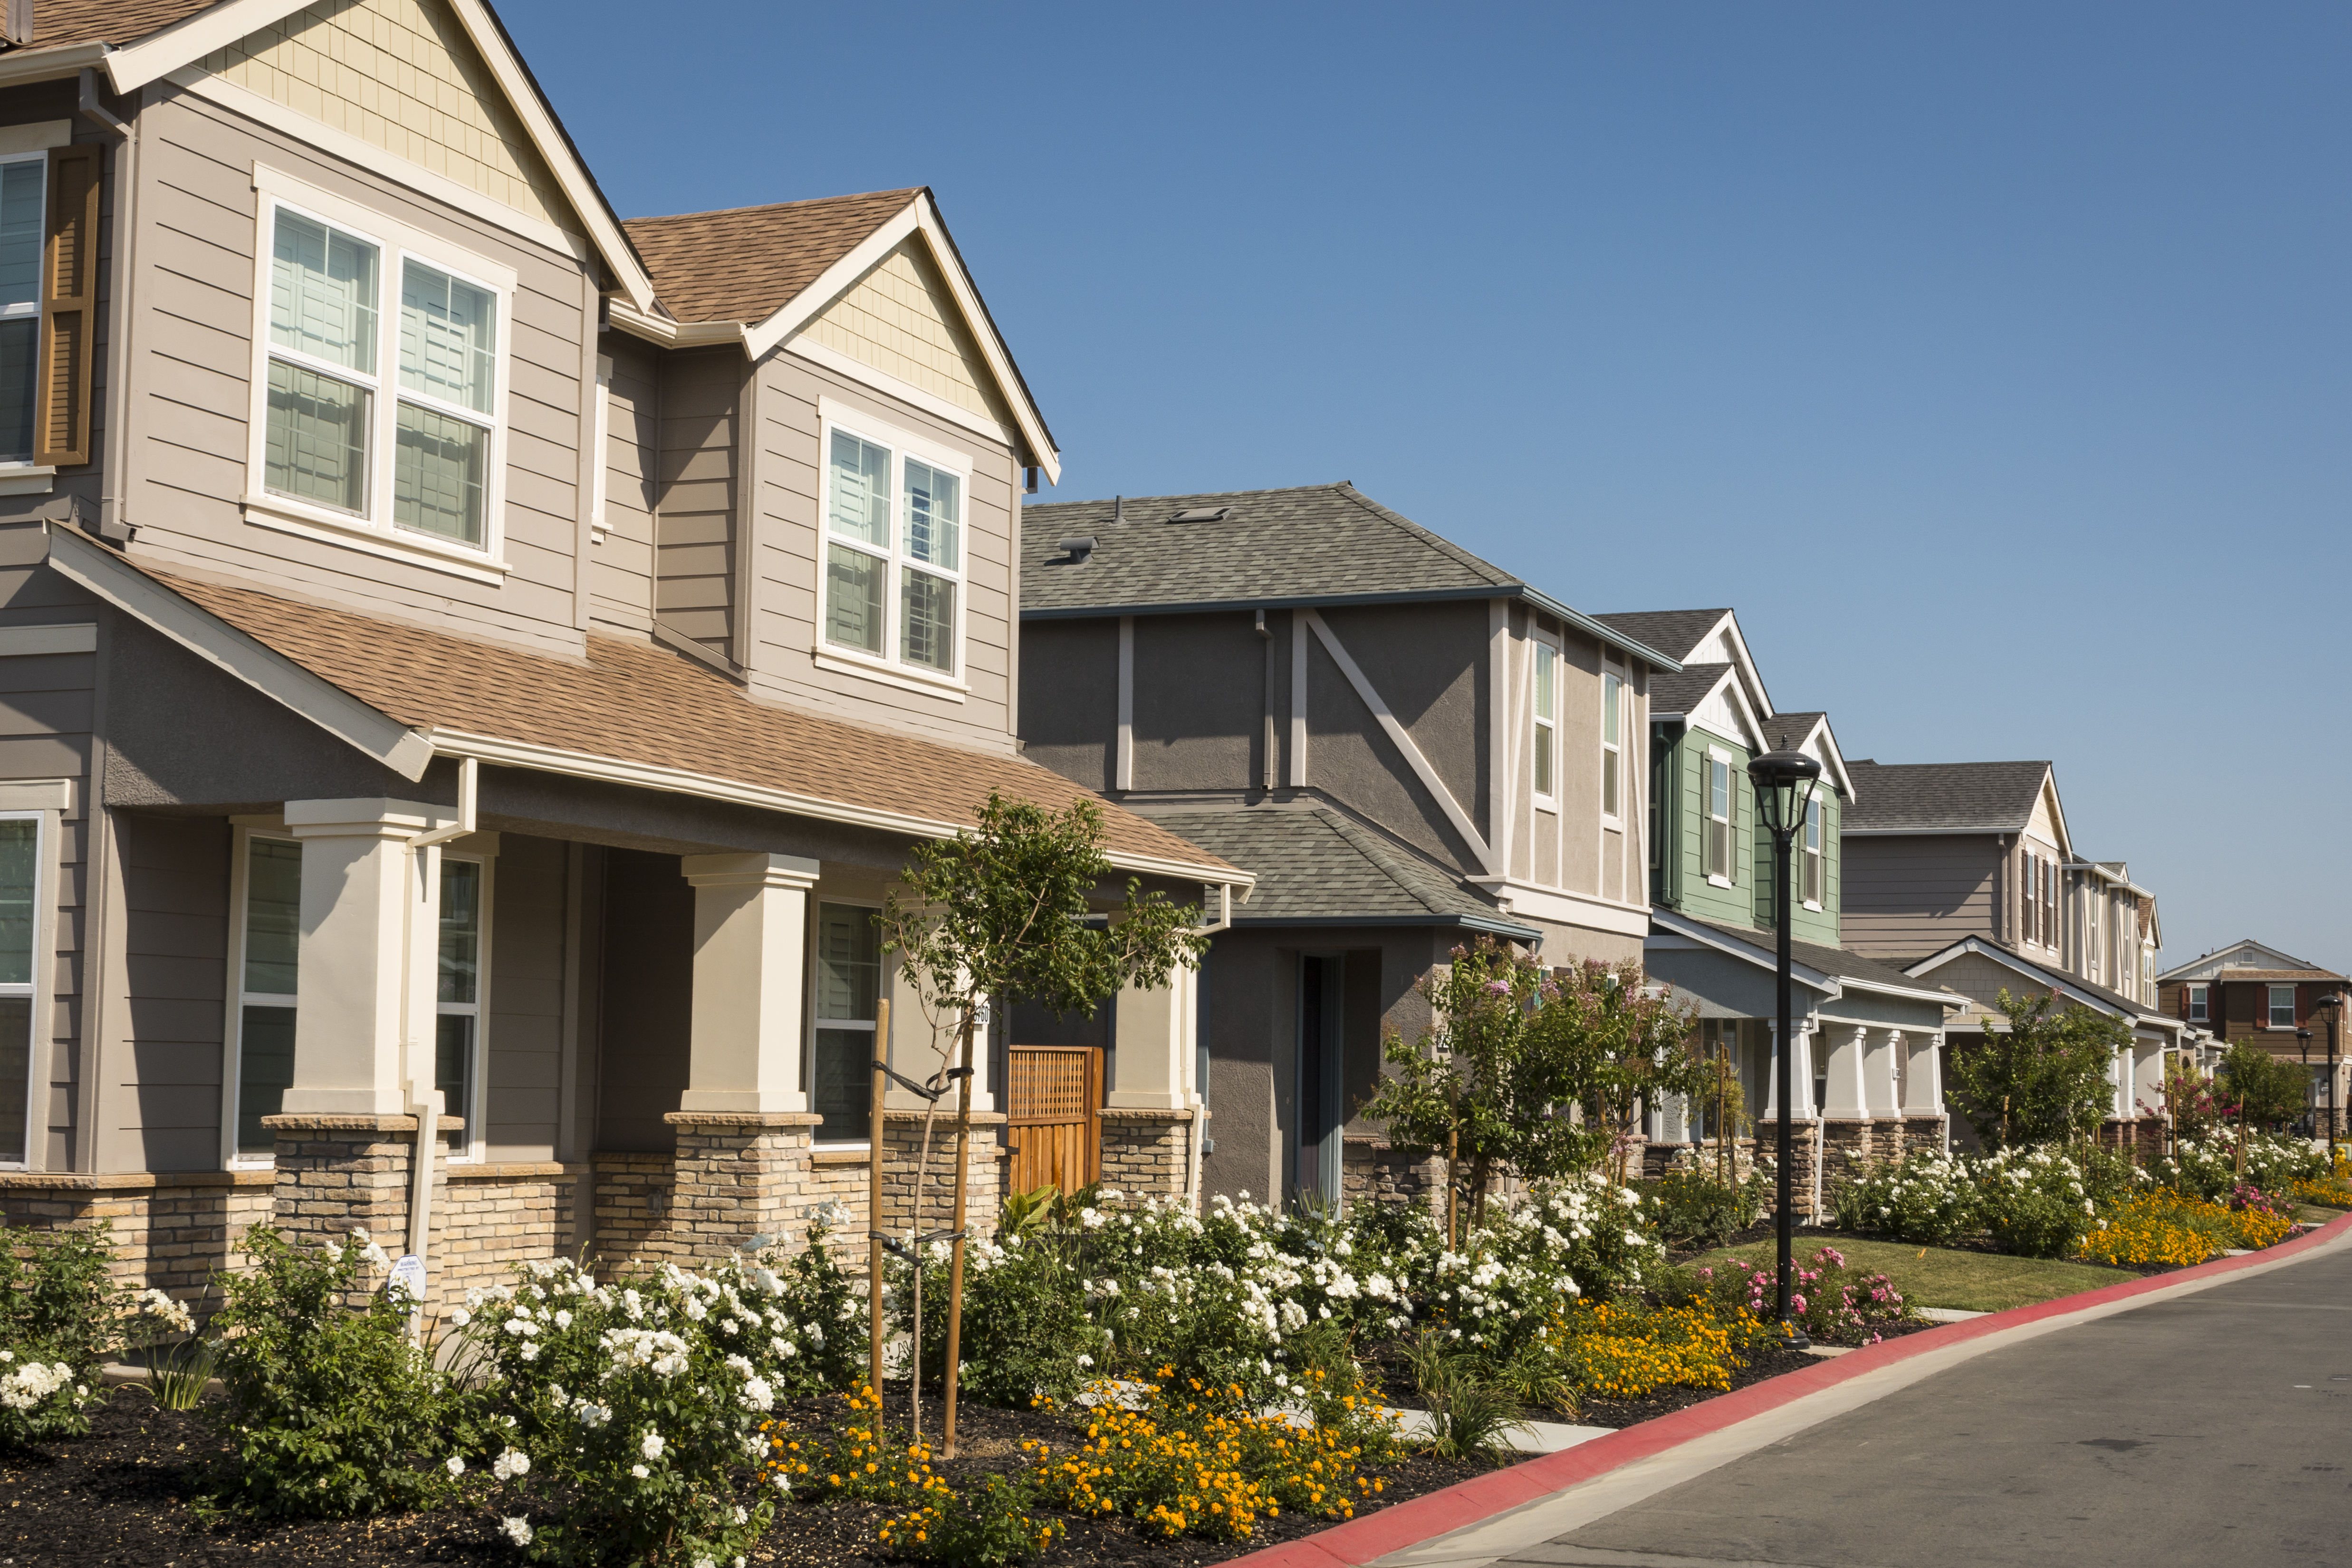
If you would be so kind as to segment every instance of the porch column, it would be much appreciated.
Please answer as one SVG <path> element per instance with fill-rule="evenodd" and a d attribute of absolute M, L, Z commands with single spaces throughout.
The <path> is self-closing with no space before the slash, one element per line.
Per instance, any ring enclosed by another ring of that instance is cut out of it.
<path fill-rule="evenodd" d="M 1874 1155 L 1867 1071 L 1869 1028 L 1864 1026 L 1839 1026 L 1831 1031 L 1826 1106 L 1822 1109 L 1822 1162 L 1830 1174 L 1859 1174 Z"/>
<path fill-rule="evenodd" d="M 1943 1037 L 1939 1030 L 1907 1036 L 1908 1058 L 1905 1079 L 1904 1112 L 1906 1147 L 1911 1149 L 1948 1148 L 1948 1120 L 1941 1096 L 1940 1068 Z"/>
<path fill-rule="evenodd" d="M 1795 1053 L 1790 1074 L 1796 1120 L 1808 1121 L 1814 1117 L 1810 1031 L 1801 1023 L 1796 1025 Z M 1766 1107 L 1761 1120 L 1777 1121 L 1781 1115 L 1779 1101 L 1779 1026 L 1776 1019 L 1765 1021 L 1769 1039 L 1766 1066 Z"/>
<path fill-rule="evenodd" d="M 1100 1115 L 1102 1176 L 1106 1184 L 1130 1195 L 1175 1196 L 1186 1190 L 1194 1115 L 1189 1092 L 1197 1031 L 1198 971 L 1179 967 L 1164 989 L 1127 987 L 1117 997 L 1110 1079 Z"/>
<path fill-rule="evenodd" d="M 1812 1101 L 1811 1031 L 1801 1021 L 1794 1021 L 1790 1078 L 1793 1105 L 1790 1172 L 1792 1209 L 1801 1216 L 1814 1214 L 1822 1128 Z M 1759 1163 L 1777 1159 L 1779 1124 L 1783 1114 L 1779 1097 L 1780 1032 L 1777 1020 L 1766 1020 L 1765 1110 L 1755 1124 L 1755 1156 Z M 1768 1213 L 1777 1198 L 1777 1184 L 1768 1187 Z"/>
<path fill-rule="evenodd" d="M 691 1005 L 689 1084 L 680 1101 L 681 1112 L 800 1113 L 809 1110 L 803 1066 L 809 890 L 817 881 L 818 862 L 796 857 L 754 853 L 688 856 L 680 868 L 695 892 L 695 945 Z"/>

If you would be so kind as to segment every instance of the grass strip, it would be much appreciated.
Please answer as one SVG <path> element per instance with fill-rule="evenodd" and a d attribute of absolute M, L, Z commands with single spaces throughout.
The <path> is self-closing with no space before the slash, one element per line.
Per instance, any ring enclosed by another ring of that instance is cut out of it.
<path fill-rule="evenodd" d="M 1859 1239 L 1832 1239 L 1800 1230 L 1796 1237 L 1796 1255 L 1801 1261 L 1825 1245 L 1834 1247 L 1855 1269 L 1887 1274 L 1911 1307 L 1995 1311 L 2047 1300 L 2138 1278 L 2135 1271 L 2095 1265 Z M 1769 1240 L 1708 1254 L 1696 1260 L 1700 1267 L 1737 1258 L 1769 1268 L 1775 1247 Z"/>

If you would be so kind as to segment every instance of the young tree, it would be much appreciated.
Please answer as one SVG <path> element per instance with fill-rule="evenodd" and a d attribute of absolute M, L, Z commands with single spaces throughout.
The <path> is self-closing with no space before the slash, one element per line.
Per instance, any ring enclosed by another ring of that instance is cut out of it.
<path fill-rule="evenodd" d="M 931 1029 L 939 1063 L 929 1086 L 937 1091 L 960 1076 L 946 1383 L 945 1454 L 953 1458 L 973 1037 L 982 1008 L 1032 1001 L 1060 1016 L 1088 1012 L 1126 986 L 1161 988 L 1179 967 L 1196 967 L 1211 939 L 1199 931 L 1199 906 L 1180 906 L 1130 877 L 1106 925 L 1088 924 L 1098 888 L 1111 879 L 1099 807 L 1080 798 L 1061 814 L 992 792 L 975 829 L 918 845 L 902 877 L 908 898 L 891 893 L 878 920 L 885 950 L 899 955 L 899 973 Z M 938 1102 L 925 1119 L 918 1163 L 913 1237 L 919 1238 L 922 1195 Z M 960 1048 L 960 1066 L 950 1068 L 950 1047 Z"/>
<path fill-rule="evenodd" d="M 2275 1056 L 2247 1041 L 2232 1047 L 2221 1065 L 2220 1075 L 2232 1117 L 2245 1126 L 2271 1128 L 2298 1119 L 2310 1105 L 2310 1074 L 2305 1068 Z"/>
<path fill-rule="evenodd" d="M 2114 1093 L 2109 1075 L 2116 1052 L 2132 1039 L 2129 1024 L 2076 1003 L 2060 1008 L 2055 990 L 2020 999 L 2003 988 L 1997 1005 L 2010 1024 L 2006 1034 L 1987 1033 L 1981 1045 L 1954 1054 L 1950 1070 L 1957 1100 L 1987 1149 L 2037 1146 L 2090 1137 L 2108 1113 Z"/>

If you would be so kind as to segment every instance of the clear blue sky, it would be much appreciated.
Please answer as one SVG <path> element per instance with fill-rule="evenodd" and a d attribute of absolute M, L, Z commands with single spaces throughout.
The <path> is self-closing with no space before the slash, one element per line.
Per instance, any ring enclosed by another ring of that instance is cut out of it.
<path fill-rule="evenodd" d="M 2352 745 L 2345 739 L 2347 445 L 2352 410 L 2352 11 L 2338 5 L 1994 5 L 885 6 L 508 0 L 501 11 L 617 207 L 627 216 L 929 184 L 1066 454 L 1060 499 L 1296 485 L 1343 479 L 1583 609 L 1736 605 L 1780 704 L 1829 710 L 1848 754 L 1888 761 L 2054 759 L 2079 851 L 2121 858 L 2159 895 L 2171 963 L 2249 933 L 2337 968 L 2352 962 Z"/>

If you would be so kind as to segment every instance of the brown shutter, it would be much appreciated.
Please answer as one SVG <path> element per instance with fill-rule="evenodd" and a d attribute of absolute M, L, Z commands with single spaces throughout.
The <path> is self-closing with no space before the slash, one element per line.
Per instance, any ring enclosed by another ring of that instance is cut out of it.
<path fill-rule="evenodd" d="M 95 143 L 55 148 L 49 153 L 47 224 L 43 257 L 43 330 L 36 398 L 35 463 L 62 468 L 91 461 L 90 434 L 102 148 Z"/>

